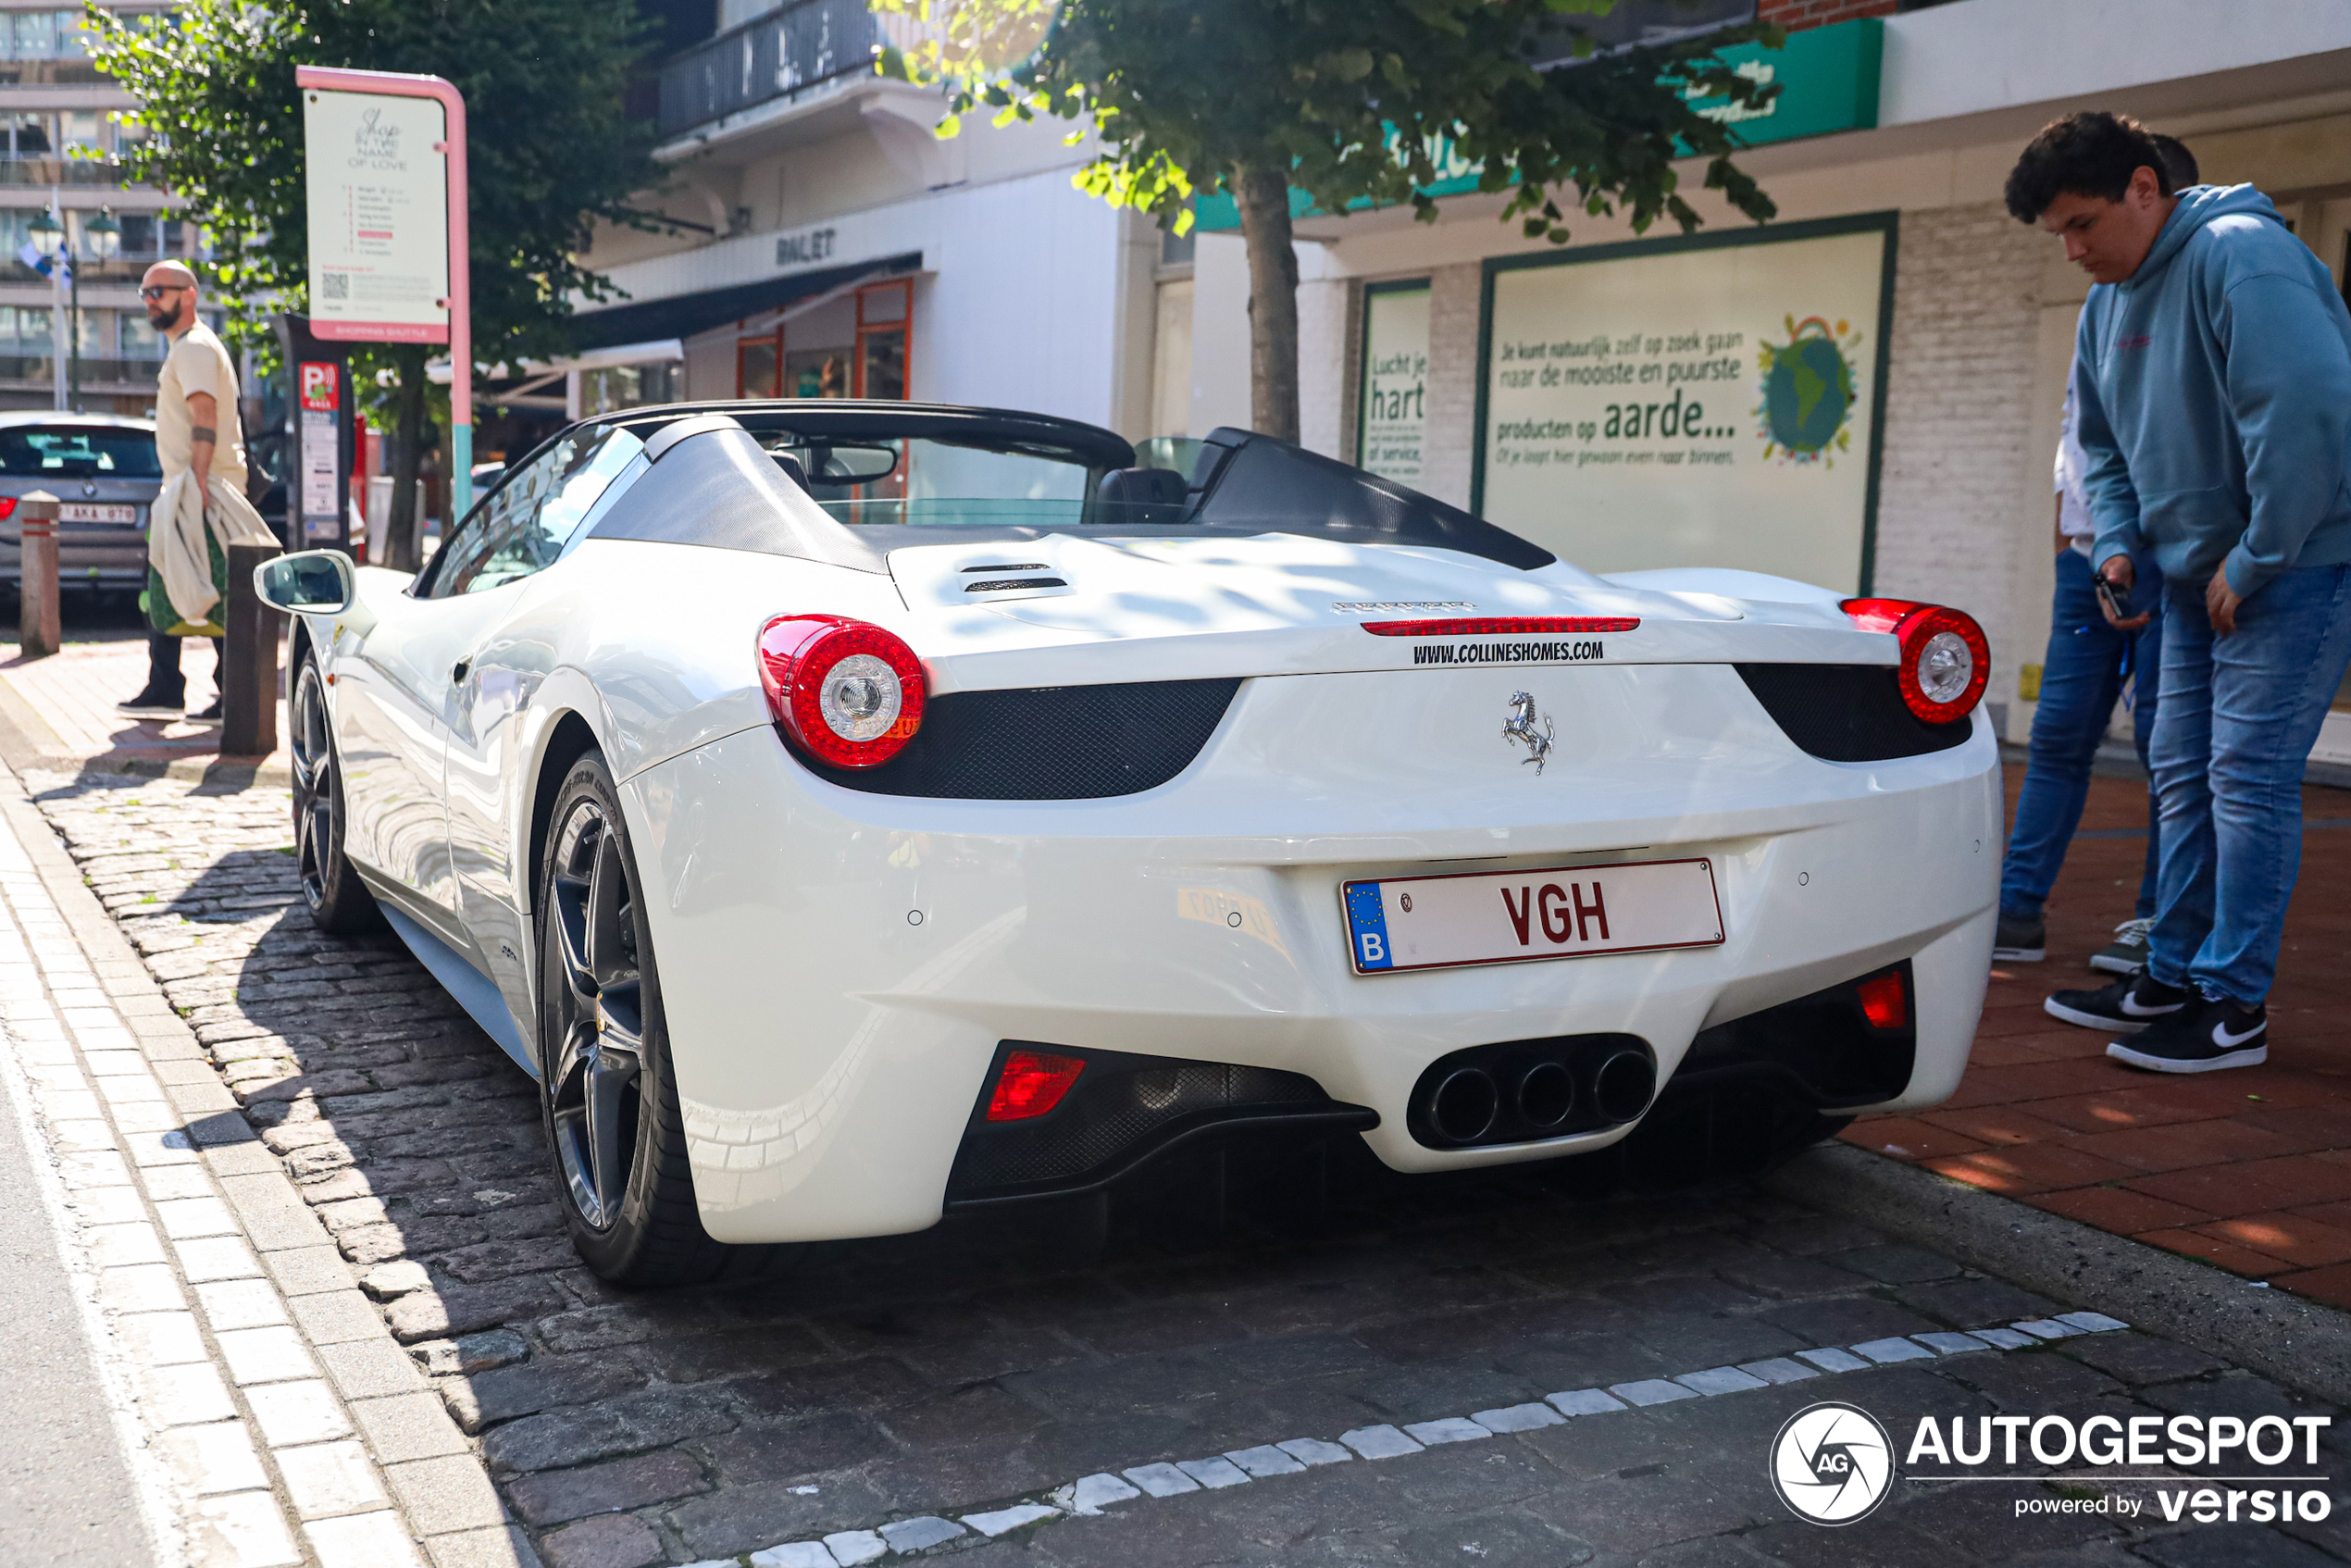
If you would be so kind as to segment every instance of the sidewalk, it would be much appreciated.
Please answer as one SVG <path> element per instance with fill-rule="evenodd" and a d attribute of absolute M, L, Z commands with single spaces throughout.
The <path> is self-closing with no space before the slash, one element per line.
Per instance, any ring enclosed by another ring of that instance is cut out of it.
<path fill-rule="evenodd" d="M 198 1043 L 13 776 L 0 773 L 0 1102 L 13 1102 L 93 1345 L 99 1382 L 114 1410 L 161 1562 L 206 1568 L 531 1568 L 538 1559 L 510 1530 L 488 1476 L 412 1358 L 394 1341 L 328 1233 L 244 1117 Z"/>
<path fill-rule="evenodd" d="M 221 728 L 172 721 L 131 719 L 116 712 L 114 704 L 143 687 L 147 672 L 145 642 L 135 635 L 69 642 L 56 656 L 26 661 L 14 642 L 0 642 L 0 760 L 18 772 L 99 773 L 204 779 L 221 767 L 236 778 L 281 786 L 288 781 L 284 747 L 267 758 L 223 757 L 219 751 Z M 217 696 L 211 652 L 199 648 L 184 651 L 188 711 L 201 711 Z M 282 703 L 278 728 L 281 739 L 286 731 Z"/>
<path fill-rule="evenodd" d="M 2343 1306 L 2351 1306 L 2351 791 L 2306 786 L 2304 856 L 2270 1010 L 2270 1061 L 2261 1067 L 2185 1078 L 2141 1073 L 2104 1058 L 2107 1036 L 2059 1023 L 2041 1010 L 2048 991 L 2104 983 L 2084 962 L 2132 912 L 2144 849 L 2145 785 L 2100 777 L 2048 910 L 2049 962 L 1996 966 L 1968 1074 L 1950 1102 L 1917 1116 L 1868 1118 L 1847 1130 L 1847 1141 L 2101 1228 Z M 2010 804 L 2022 769 L 2009 769 Z"/>

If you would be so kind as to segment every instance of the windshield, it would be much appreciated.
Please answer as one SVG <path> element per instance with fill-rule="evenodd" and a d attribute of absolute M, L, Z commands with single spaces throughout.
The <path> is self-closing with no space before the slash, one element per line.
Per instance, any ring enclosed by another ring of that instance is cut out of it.
<path fill-rule="evenodd" d="M 145 479 L 161 478 L 155 438 L 151 432 L 130 428 L 18 426 L 0 429 L 0 473 L 12 477 L 65 476 Z"/>
<path fill-rule="evenodd" d="M 855 526 L 899 524 L 980 526 L 1075 524 L 1084 521 L 1088 497 L 1099 476 L 1078 454 L 1048 447 L 1018 448 L 983 447 L 925 437 L 828 439 L 791 434 L 767 446 L 772 456 L 794 466 L 812 498 L 838 520 Z"/>

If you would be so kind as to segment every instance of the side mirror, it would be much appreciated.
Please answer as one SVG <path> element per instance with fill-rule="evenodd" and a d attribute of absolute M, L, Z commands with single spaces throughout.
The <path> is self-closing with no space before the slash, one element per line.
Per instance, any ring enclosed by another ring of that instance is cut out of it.
<path fill-rule="evenodd" d="M 355 599 L 355 578 L 349 558 L 338 552 L 322 550 L 276 556 L 255 568 L 255 584 L 257 596 L 273 609 L 292 614 L 332 615 L 347 610 Z"/>

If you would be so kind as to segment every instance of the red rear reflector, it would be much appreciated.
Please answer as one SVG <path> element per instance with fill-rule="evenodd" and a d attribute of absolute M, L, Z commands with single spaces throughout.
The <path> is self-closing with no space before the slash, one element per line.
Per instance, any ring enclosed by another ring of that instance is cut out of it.
<path fill-rule="evenodd" d="M 0 496 L 0 520 L 5 520 L 12 516 L 18 504 L 18 498 Z"/>
<path fill-rule="evenodd" d="M 986 1117 L 989 1122 L 1003 1122 L 1038 1117 L 1054 1109 L 1077 1079 L 1085 1065 L 1083 1059 L 1017 1050 L 1008 1054 L 992 1093 Z"/>
<path fill-rule="evenodd" d="M 1908 1001 L 1904 978 L 1899 970 L 1876 976 L 1860 982 L 1856 988 L 1867 1020 L 1872 1027 L 1882 1030 L 1898 1030 L 1908 1024 Z"/>
<path fill-rule="evenodd" d="M 1361 623 L 1363 629 L 1375 635 L 1397 637 L 1472 636 L 1534 634 L 1589 634 L 1630 631 L 1639 626 L 1639 617 L 1571 616 L 1497 617 L 1399 620 Z"/>

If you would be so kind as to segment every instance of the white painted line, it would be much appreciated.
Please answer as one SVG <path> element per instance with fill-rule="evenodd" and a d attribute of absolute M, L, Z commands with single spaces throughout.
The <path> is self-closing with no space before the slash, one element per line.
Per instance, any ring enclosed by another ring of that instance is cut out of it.
<path fill-rule="evenodd" d="M 1086 1516 L 1095 1516 L 1111 1504 L 1130 1500 L 1141 1495 L 1137 1488 L 1117 1476 L 1104 1473 L 1088 1475 L 1054 1492 L 1051 1499 L 1057 1506 L 1071 1513 Z M 827 1546 L 832 1545 L 832 1537 L 827 1537 Z M 840 1548 L 834 1547 L 837 1557 Z"/>
<path fill-rule="evenodd" d="M 1591 1388 L 1556 1393 L 1547 1396 L 1547 1401 L 1565 1416 L 1589 1415 L 1622 1410 L 1627 1407 L 1623 1401 L 1599 1389 Z"/>
<path fill-rule="evenodd" d="M 1496 1434 L 1510 1434 L 1563 1424 L 1564 1418 L 1548 1405 L 1541 1403 L 1528 1403 L 1473 1412 L 1471 1419 Z"/>
<path fill-rule="evenodd" d="M 1407 1437 L 1394 1425 L 1383 1424 L 1342 1433 L 1338 1441 L 1366 1460 L 1399 1457 L 1422 1451 L 1423 1445 Z"/>
<path fill-rule="evenodd" d="M 1222 1456 L 1176 1462 L 1178 1468 L 1204 1487 L 1213 1489 L 1248 1484 L 1251 1479 L 1250 1475 L 1227 1459 Z"/>
<path fill-rule="evenodd" d="M 2056 1319 L 2017 1321 L 2012 1326 L 2015 1330 L 2043 1340 L 2055 1340 L 2077 1335 L 2084 1331 L 2071 1324 Z"/>
<path fill-rule="evenodd" d="M 1432 1446 L 1449 1443 L 1486 1439 L 1494 1435 L 1492 1431 L 1473 1418 L 1450 1417 L 1408 1425 L 1402 1430 L 1420 1444 Z"/>
<path fill-rule="evenodd" d="M 2078 1311 L 2056 1315 L 2056 1320 L 2086 1333 L 2108 1332 L 2126 1328 L 2128 1325 L 2105 1313 L 2090 1311 Z"/>
<path fill-rule="evenodd" d="M 1306 1467 L 1303 1463 L 1273 1445 L 1262 1445 L 1251 1448 L 1228 1451 L 1225 1456 L 1253 1477 L 1263 1478 L 1275 1475 L 1299 1473 Z"/>
<path fill-rule="evenodd" d="M 1322 1439 L 1301 1438 L 1282 1441 L 1274 1446 L 1309 1466 L 1351 1462 L 1355 1456 L 1343 1447 Z"/>
<path fill-rule="evenodd" d="M 903 1552 L 918 1551 L 964 1534 L 964 1527 L 951 1521 L 936 1516 L 919 1516 L 883 1525 L 879 1532 L 893 1550 Z"/>
<path fill-rule="evenodd" d="M 1636 1406 L 1648 1406 L 1698 1397 L 1693 1390 L 1671 1380 L 1660 1378 L 1640 1380 L 1611 1386 L 1608 1392 L 1628 1404 Z"/>
<path fill-rule="evenodd" d="M 1165 1498 L 1200 1489 L 1199 1483 L 1171 1463 L 1158 1462 L 1129 1469 L 1124 1473 L 1126 1479 L 1151 1497 Z"/>
<path fill-rule="evenodd" d="M 1723 1366 L 1679 1375 L 1674 1381 L 1702 1396 L 1714 1396 L 1747 1391 L 1769 1386 L 1765 1379 L 1735 1367 Z"/>
<path fill-rule="evenodd" d="M 830 1552 L 835 1562 L 842 1568 L 851 1568 L 877 1560 L 889 1550 L 888 1545 L 877 1533 L 863 1530 L 838 1532 L 824 1537 L 823 1544 Z"/>
<path fill-rule="evenodd" d="M 964 1515 L 961 1523 L 985 1536 L 993 1537 L 1043 1520 L 1059 1517 L 1061 1510 L 1043 1504 L 1026 1503 L 991 1512 Z"/>

